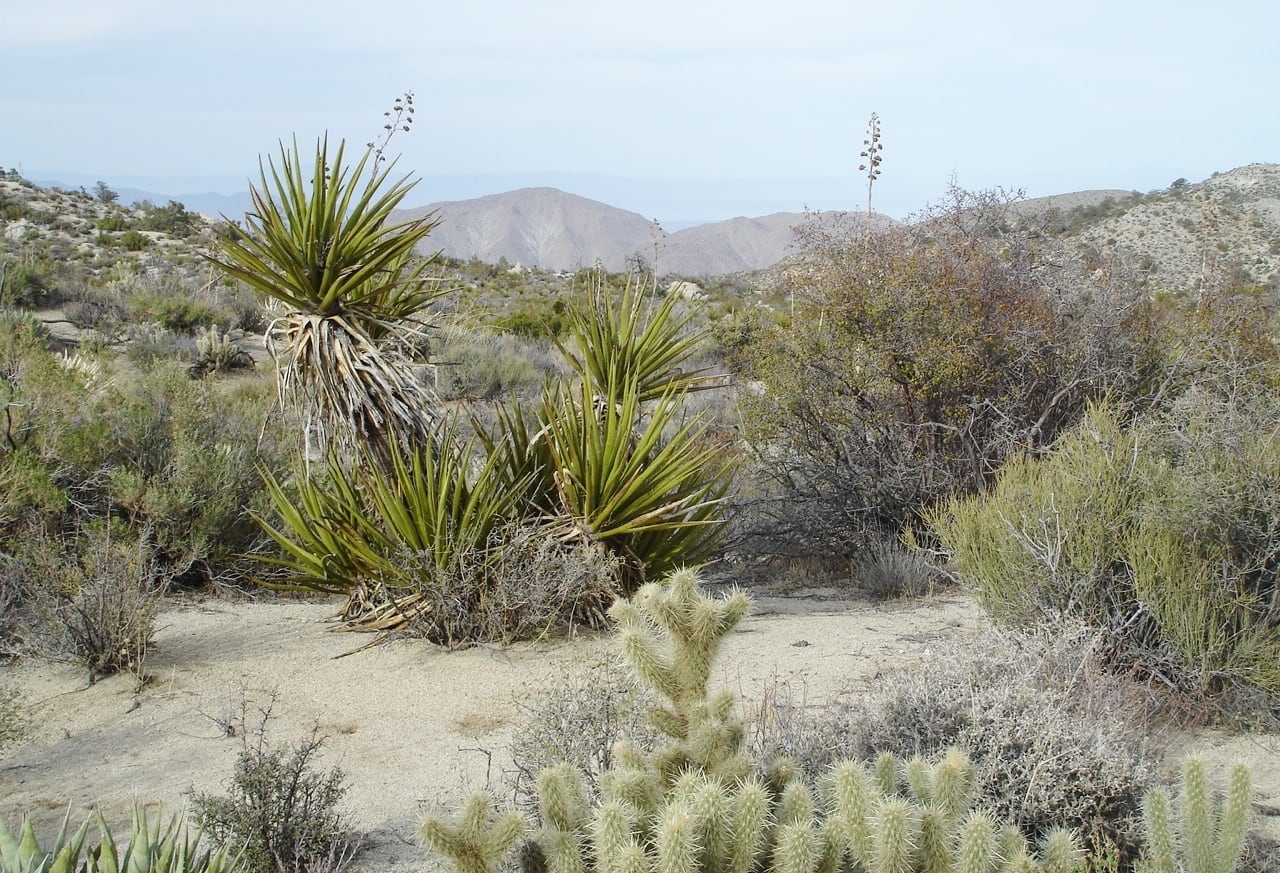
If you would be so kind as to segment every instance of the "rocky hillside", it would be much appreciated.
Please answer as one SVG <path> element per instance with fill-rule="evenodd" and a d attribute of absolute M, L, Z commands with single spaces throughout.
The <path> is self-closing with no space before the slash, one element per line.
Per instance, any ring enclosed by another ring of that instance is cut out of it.
<path fill-rule="evenodd" d="M 1223 281 L 1280 288 L 1280 164 L 1250 164 L 1193 184 L 1181 179 L 1166 190 L 1147 193 L 1098 191 L 1028 201 L 1018 208 L 1023 215 L 1041 220 L 1050 231 L 1081 252 L 1124 256 L 1147 272 L 1152 289 L 1187 294 Z"/>

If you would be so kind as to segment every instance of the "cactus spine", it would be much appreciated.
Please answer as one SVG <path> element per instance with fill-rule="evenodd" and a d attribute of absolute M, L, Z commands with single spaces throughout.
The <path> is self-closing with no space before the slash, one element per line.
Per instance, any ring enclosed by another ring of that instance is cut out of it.
<path fill-rule="evenodd" d="M 1139 867 L 1141 873 L 1232 873 L 1240 860 L 1250 816 L 1250 776 L 1245 764 L 1238 762 L 1230 768 L 1226 795 L 1216 809 L 1202 759 L 1192 756 L 1185 763 L 1177 817 L 1172 813 L 1170 795 L 1165 789 L 1155 789 L 1145 798 L 1143 822 L 1146 834 L 1146 845 Z"/>
<path fill-rule="evenodd" d="M 612 608 L 624 651 L 637 675 L 663 700 L 650 716 L 667 741 L 647 755 L 624 742 L 615 746 L 611 768 L 600 778 L 600 798 L 589 806 L 576 775 L 565 765 L 546 769 L 537 782 L 543 826 L 522 852 L 521 865 L 527 873 L 843 873 L 856 869 L 886 873 L 1069 873 L 1060 860 L 1079 858 L 1068 837 L 1060 835 L 1040 862 L 1028 852 L 1026 840 L 1013 829 L 1001 829 L 988 815 L 973 812 L 973 767 L 965 754 L 954 750 L 937 763 L 881 756 L 872 767 L 849 761 L 835 766 L 817 791 L 800 781 L 789 761 L 778 761 L 766 772 L 744 752 L 744 728 L 735 715 L 732 693 L 711 691 L 707 684 L 722 641 L 749 611 L 749 600 L 740 593 L 716 600 L 701 594 L 693 571 L 680 571 L 661 583 L 650 583 Z M 487 799 L 469 803 L 458 826 L 428 819 L 422 830 L 428 845 L 452 859 L 459 873 L 491 873 L 519 834 L 518 823 L 495 817 Z"/>

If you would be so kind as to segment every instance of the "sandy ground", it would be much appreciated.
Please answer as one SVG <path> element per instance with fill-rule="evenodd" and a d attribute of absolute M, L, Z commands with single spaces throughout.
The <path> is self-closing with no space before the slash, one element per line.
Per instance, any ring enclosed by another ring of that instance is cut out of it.
<path fill-rule="evenodd" d="M 130 675 L 113 676 L 88 687 L 83 668 L 34 660 L 4 668 L 34 706 L 30 740 L 0 754 L 0 817 L 12 824 L 26 811 L 42 826 L 53 827 L 71 802 L 73 820 L 80 820 L 95 802 L 122 825 L 133 800 L 179 809 L 191 791 L 219 792 L 224 789 L 242 740 L 227 736 L 223 726 L 240 713 L 242 699 L 260 707 L 274 697 L 270 734 L 276 742 L 294 742 L 317 725 L 326 737 L 322 763 L 340 766 L 349 776 L 343 808 L 368 841 L 357 867 L 368 871 L 435 869 L 417 846 L 416 827 L 424 812 L 455 807 L 476 788 L 501 788 L 511 734 L 531 702 L 563 675 L 617 655 L 608 635 L 504 648 L 484 646 L 449 653 L 417 641 L 397 640 L 350 654 L 370 638 L 334 631 L 333 603 L 203 601 L 178 604 L 163 614 L 143 687 Z M 753 614 L 727 642 L 718 678 L 750 700 L 778 680 L 802 687 L 810 704 L 864 687 L 880 673 L 926 655 L 942 641 L 982 632 L 986 621 L 973 602 L 961 596 L 874 605 L 826 595 L 759 598 Z M 1258 810 L 1280 814 L 1280 736 L 1208 737 L 1199 740 L 1219 760 L 1244 755 L 1253 765 Z M 1280 838 L 1280 817 L 1260 818 L 1260 825 Z"/>

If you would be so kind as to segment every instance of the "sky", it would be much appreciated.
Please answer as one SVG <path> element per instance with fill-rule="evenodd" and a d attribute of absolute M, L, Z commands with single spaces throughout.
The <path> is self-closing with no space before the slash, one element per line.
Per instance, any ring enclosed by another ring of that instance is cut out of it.
<path fill-rule="evenodd" d="M 17 168 L 29 178 L 86 179 L 168 193 L 246 190 L 260 161 L 295 136 L 308 154 L 317 136 L 344 139 L 360 149 L 378 134 L 395 97 L 413 92 L 416 123 L 388 145 L 399 170 L 422 178 L 406 206 L 547 184 L 664 221 L 709 220 L 774 212 L 866 208 L 867 180 L 857 169 L 870 115 L 881 119 L 882 166 L 871 195 L 876 210 L 902 219 L 941 199 L 952 182 L 971 190 L 999 187 L 1038 196 L 1088 189 L 1152 190 L 1255 162 L 1280 162 L 1280 3 L 1268 2 L 948 0 L 649 0 L 631 5 L 603 0 L 367 0 L 354 4 L 315 0 L 0 0 L 0 167 Z"/>

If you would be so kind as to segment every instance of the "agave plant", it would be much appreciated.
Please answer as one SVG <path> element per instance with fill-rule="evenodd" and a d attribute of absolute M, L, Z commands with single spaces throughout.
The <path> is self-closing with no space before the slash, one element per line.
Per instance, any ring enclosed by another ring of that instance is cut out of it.
<path fill-rule="evenodd" d="M 134 805 L 131 832 L 128 843 L 117 843 L 100 811 L 94 812 L 100 838 L 97 846 L 85 847 L 90 820 L 68 837 L 69 809 L 51 846 L 46 850 L 40 846 L 30 820 L 24 819 L 16 838 L 0 819 L 0 873 L 239 873 L 243 868 L 243 850 L 235 851 L 227 845 L 204 845 L 202 832 L 193 833 L 186 827 L 186 814 L 178 813 L 163 826 L 160 815 L 150 822 L 144 808 Z"/>
<path fill-rule="evenodd" d="M 211 258 L 221 269 L 283 305 L 284 311 L 268 328 L 268 345 L 277 361 L 281 398 L 303 410 L 306 440 L 314 433 L 323 447 L 331 443 L 351 453 L 370 449 L 378 461 L 389 464 L 391 443 L 425 442 L 429 437 L 436 405 L 430 391 L 415 373 L 407 350 L 409 334 L 420 328 L 423 309 L 442 292 L 426 272 L 430 259 L 415 261 L 414 251 L 438 223 L 432 214 L 393 224 L 389 216 L 416 183 L 389 179 L 393 164 L 379 170 L 370 150 L 350 169 L 344 163 L 344 143 L 331 155 L 326 137 L 317 144 L 313 169 L 308 180 L 295 140 L 291 151 L 281 147 L 279 168 L 272 159 L 260 171 L 260 185 L 251 188 L 253 210 L 244 217 L 246 226 L 221 239 L 220 254 Z"/>

